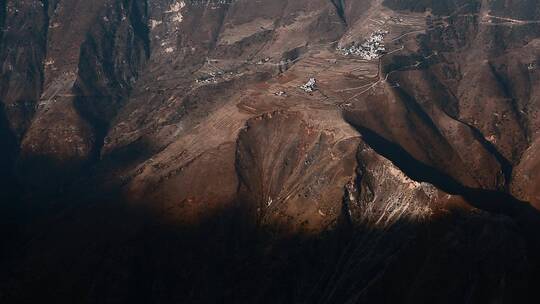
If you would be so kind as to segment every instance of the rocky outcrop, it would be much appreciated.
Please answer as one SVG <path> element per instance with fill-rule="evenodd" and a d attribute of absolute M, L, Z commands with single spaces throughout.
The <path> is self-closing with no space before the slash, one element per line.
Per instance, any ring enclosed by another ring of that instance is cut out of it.
<path fill-rule="evenodd" d="M 239 190 L 240 199 L 253 214 L 261 225 L 270 225 L 278 229 L 286 227 L 295 231 L 303 231 L 307 232 L 325 230 L 337 223 L 343 211 L 342 204 L 346 185 L 354 181 L 356 166 L 355 155 L 358 138 L 348 136 L 338 129 L 324 129 L 317 127 L 316 122 L 305 121 L 299 113 L 290 113 L 274 112 L 249 120 L 246 127 L 239 135 L 236 165 L 241 183 Z"/>

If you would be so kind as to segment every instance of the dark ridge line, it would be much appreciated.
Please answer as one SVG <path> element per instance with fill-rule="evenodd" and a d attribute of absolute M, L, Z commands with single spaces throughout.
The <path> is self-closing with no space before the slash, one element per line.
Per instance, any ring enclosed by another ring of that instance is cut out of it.
<path fill-rule="evenodd" d="M 447 108 L 443 107 L 439 108 L 450 118 L 468 127 L 471 131 L 475 139 L 481 144 L 483 148 L 495 158 L 501 167 L 504 180 L 503 186 L 505 191 L 509 190 L 513 172 L 513 165 L 497 148 L 497 147 L 487 140 L 484 135 L 480 130 L 468 123 L 460 119 L 457 114 L 449 113 Z M 429 116 L 424 112 L 422 105 L 416 102 L 413 97 L 409 95 L 406 91 L 401 88 L 395 88 L 394 90 L 401 96 L 406 103 L 412 105 L 413 109 L 418 112 L 420 116 L 432 127 L 439 133 L 439 130 Z M 451 90 L 445 90 L 443 84 L 435 77 L 434 83 L 435 89 L 448 94 L 448 95 L 445 94 L 447 98 L 452 98 L 454 101 L 458 99 Z M 507 94 L 507 89 L 505 88 L 505 94 Z M 428 72 L 430 77 L 432 76 L 430 72 Z M 492 71 L 495 75 L 496 71 Z"/>
<path fill-rule="evenodd" d="M 431 183 L 439 189 L 453 195 L 458 195 L 464 198 L 471 206 L 490 213 L 504 215 L 508 216 L 514 219 L 524 227 L 527 232 L 532 233 L 540 230 L 540 211 L 531 206 L 529 202 L 519 200 L 510 194 L 504 192 L 468 187 L 463 185 L 450 176 L 416 159 L 400 146 L 386 139 L 369 129 L 352 123 L 346 118 L 346 121 L 353 127 L 360 132 L 364 141 L 379 154 L 388 159 L 395 165 L 405 174 L 414 181 Z M 540 245 L 540 240 L 535 239 L 535 244 Z"/>
<path fill-rule="evenodd" d="M 459 114 L 455 114 L 449 113 L 445 107 L 441 107 L 441 110 L 450 118 L 468 127 L 471 131 L 476 140 L 480 143 L 487 152 L 494 156 L 497 161 L 501 167 L 502 172 L 504 177 L 504 190 L 508 192 L 509 190 L 513 172 L 513 166 L 509 159 L 506 158 L 498 149 L 494 144 L 487 140 L 484 134 L 479 129 L 463 120 L 459 118 Z M 436 78 L 437 89 L 442 91 L 448 93 L 447 97 L 453 101 L 457 101 L 459 98 L 450 90 L 445 90 L 443 84 Z"/>
<path fill-rule="evenodd" d="M 209 45 L 207 54 L 209 54 L 213 51 L 214 51 L 217 45 L 222 31 L 225 25 L 224 23 L 229 13 L 230 8 L 230 4 L 228 4 L 224 6 L 223 5 L 224 9 L 220 10 L 219 21 L 219 26 L 217 27 L 213 37 L 212 38 Z M 208 6 L 207 7 L 206 5 L 204 14 L 205 13 Z"/>
<path fill-rule="evenodd" d="M 80 71 L 86 70 L 82 66 L 84 60 L 89 56 L 85 53 L 96 54 L 100 53 L 98 43 L 103 44 L 103 41 L 96 41 L 93 30 L 90 30 L 86 35 L 81 47 L 78 66 L 79 72 L 76 83 L 73 88 L 76 98 L 74 104 L 77 111 L 82 118 L 89 124 L 95 137 L 90 157 L 84 169 L 85 171 L 90 169 L 95 163 L 101 161 L 101 157 L 104 141 L 109 131 L 111 122 L 128 100 L 134 84 L 127 83 L 122 79 L 118 78 L 112 65 L 104 65 L 107 69 L 105 72 L 106 76 L 112 80 L 112 86 L 106 88 L 113 91 L 112 95 L 91 96 L 95 98 L 110 98 L 108 101 L 118 107 L 112 117 L 104 119 L 95 115 L 93 106 L 82 106 L 86 103 L 92 103 L 93 101 L 84 96 L 84 87 L 88 86 L 87 81 L 89 80 L 82 77 Z M 150 44 L 150 31 L 146 21 L 148 18 L 148 6 L 147 1 L 135 0 L 129 0 L 125 2 L 117 5 L 113 9 L 118 11 L 125 10 L 128 17 L 128 22 L 132 28 L 134 39 L 139 39 L 142 44 L 142 48 L 144 52 L 144 58 L 137 64 L 142 67 L 150 57 L 151 53 Z M 114 35 L 116 35 L 121 25 L 122 20 L 117 20 L 110 28 L 103 27 L 102 30 L 108 33 L 103 36 L 103 39 L 109 39 L 113 41 L 107 51 L 112 56 L 116 43 Z M 133 77 L 138 80 L 141 70 L 138 69 L 133 72 Z M 90 87 L 94 86 L 94 83 L 90 83 Z M 123 86 L 127 86 L 126 90 Z"/>
<path fill-rule="evenodd" d="M 405 106 L 409 112 L 418 116 L 418 118 L 433 130 L 439 138 L 443 140 L 446 144 L 450 145 L 444 136 L 435 123 L 420 104 L 417 101 L 415 97 L 410 95 L 407 91 L 400 87 L 394 89 L 398 95 L 403 101 Z"/>
<path fill-rule="evenodd" d="M 440 109 L 450 118 L 464 125 L 470 129 L 475 139 L 481 144 L 483 148 L 495 158 L 501 167 L 504 178 L 504 191 L 509 189 L 513 171 L 513 166 L 509 160 L 490 142 L 485 137 L 483 133 L 477 128 L 447 112 L 445 108 Z M 426 116 L 425 120 L 429 123 L 431 127 L 435 129 L 437 133 L 444 137 L 440 132 L 435 124 L 423 109 L 423 107 L 415 101 L 413 97 L 409 96 L 405 91 L 397 87 L 396 89 L 400 95 L 405 96 L 404 101 L 408 104 L 412 104 L 413 109 L 417 112 L 419 112 L 421 117 Z M 456 98 L 451 91 L 450 93 L 451 98 Z"/>
<path fill-rule="evenodd" d="M 331 1 L 335 8 L 338 15 L 342 22 L 346 25 L 348 25 L 347 20 L 345 13 L 345 0 L 331 0 Z"/>
<path fill-rule="evenodd" d="M 145 52 L 147 59 L 149 59 L 151 54 L 150 40 L 150 28 L 149 30 L 147 19 L 149 19 L 148 14 L 148 1 L 144 1 L 132 0 L 129 4 L 129 16 L 130 22 L 133 28 L 134 35 L 138 37 L 143 41 Z M 142 2 L 142 7 L 141 9 L 137 3 Z"/>
<path fill-rule="evenodd" d="M 504 96 L 510 100 L 509 104 L 516 118 L 520 128 L 521 129 L 526 140 L 529 141 L 531 137 L 529 128 L 526 122 L 524 117 L 520 114 L 520 110 L 518 108 L 517 102 L 517 98 L 514 93 L 512 89 L 508 83 L 508 79 L 506 79 L 497 69 L 493 62 L 489 62 L 488 66 L 489 66 L 491 72 L 495 79 L 502 89 Z"/>
<path fill-rule="evenodd" d="M 484 148 L 489 153 L 494 157 L 500 165 L 504 178 L 504 190 L 509 192 L 514 167 L 510 161 L 499 151 L 495 145 L 486 139 L 484 135 L 480 130 L 473 126 L 457 118 L 450 117 L 468 127 L 472 132 L 475 138 Z"/>
<path fill-rule="evenodd" d="M 48 55 L 48 42 L 50 22 L 49 9 L 50 4 L 48 0 L 43 0 L 43 10 L 45 22 L 44 23 L 44 35 L 42 43 L 43 51 L 43 57 L 42 63 L 39 67 L 40 78 L 39 91 L 39 96 L 36 97 L 39 99 L 34 101 L 34 105 L 38 104 L 39 100 L 42 96 L 44 90 L 45 74 L 45 61 Z M 26 129 L 22 135 L 21 133 L 21 142 L 25 135 L 28 130 Z M 33 120 L 35 115 L 35 111 L 30 119 Z"/>

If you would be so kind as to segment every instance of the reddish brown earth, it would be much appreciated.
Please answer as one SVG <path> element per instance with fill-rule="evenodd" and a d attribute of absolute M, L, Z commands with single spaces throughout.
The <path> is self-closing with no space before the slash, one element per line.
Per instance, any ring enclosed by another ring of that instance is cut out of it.
<path fill-rule="evenodd" d="M 540 5 L 534 0 L 105 0 L 0 0 L 0 299 L 0 303 L 286 303 L 534 303 L 539 301 L 540 265 L 540 90 Z M 370 59 L 340 51 L 362 41 L 382 30 L 385 53 Z M 311 93 L 299 88 L 313 77 L 317 88 Z"/>

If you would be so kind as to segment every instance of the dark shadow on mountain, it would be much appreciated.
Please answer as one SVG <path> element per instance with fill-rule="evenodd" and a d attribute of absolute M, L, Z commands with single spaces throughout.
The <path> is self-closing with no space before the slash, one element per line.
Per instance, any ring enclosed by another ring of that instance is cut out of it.
<path fill-rule="evenodd" d="M 20 191 L 21 187 L 15 178 L 14 167 L 14 163 L 17 153 L 17 146 L 15 137 L 10 130 L 9 125 L 5 117 L 3 103 L 0 102 L 0 259 L 2 259 L 5 253 L 2 248 L 5 248 L 4 244 L 14 241 L 20 227 L 18 221 L 20 212 L 19 207 Z"/>
<path fill-rule="evenodd" d="M 533 286 L 537 285 L 535 255 L 511 218 L 479 211 L 474 213 L 454 211 L 431 222 L 411 222 L 405 217 L 386 227 L 375 226 L 366 219 L 347 225 L 343 224 L 316 235 L 299 233 L 285 236 L 275 234 L 273 228 L 256 226 L 240 203 L 234 208 L 224 210 L 197 224 L 181 225 L 170 219 L 166 220 L 149 208 L 123 203 L 118 194 L 98 195 L 89 192 L 87 198 L 50 215 L 34 221 L 10 248 L 11 254 L 0 262 L 0 303 L 30 303 L 43 302 L 66 303 L 460 303 L 523 303 L 538 296 Z"/>

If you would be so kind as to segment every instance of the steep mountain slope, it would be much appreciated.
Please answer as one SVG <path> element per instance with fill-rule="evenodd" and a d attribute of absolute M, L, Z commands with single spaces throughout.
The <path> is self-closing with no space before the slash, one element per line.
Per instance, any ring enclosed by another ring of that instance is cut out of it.
<path fill-rule="evenodd" d="M 0 301 L 29 303 L 44 298 L 61 302 L 110 303 L 122 302 L 341 303 L 456 303 L 499 303 L 532 302 L 539 296 L 533 287 L 539 282 L 540 174 L 539 100 L 540 62 L 540 8 L 535 0 L 506 1 L 310 0 L 97 0 L 7 0 L 2 3 L 0 47 L 0 172 L 3 232 L 0 284 Z"/>

